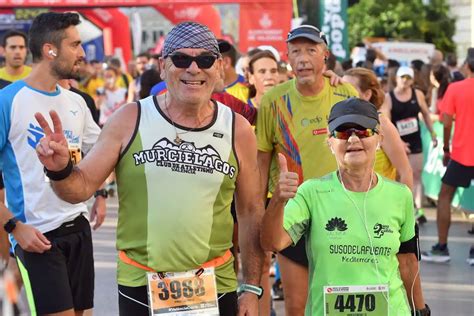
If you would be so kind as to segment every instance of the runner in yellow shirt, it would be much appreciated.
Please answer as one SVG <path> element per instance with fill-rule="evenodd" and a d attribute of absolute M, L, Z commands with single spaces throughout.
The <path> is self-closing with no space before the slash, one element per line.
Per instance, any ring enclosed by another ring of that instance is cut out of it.
<path fill-rule="evenodd" d="M 0 78 L 7 81 L 12 82 L 25 78 L 31 71 L 31 67 L 25 65 L 26 58 L 27 52 L 27 37 L 23 32 L 15 30 L 10 30 L 4 36 L 2 44 L 5 50 L 5 67 L 0 68 Z"/>

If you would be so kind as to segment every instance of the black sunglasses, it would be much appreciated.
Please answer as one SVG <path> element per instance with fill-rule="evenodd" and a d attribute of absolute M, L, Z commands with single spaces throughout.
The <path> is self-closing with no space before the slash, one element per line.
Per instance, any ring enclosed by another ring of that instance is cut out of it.
<path fill-rule="evenodd" d="M 180 53 L 176 53 L 169 55 L 175 67 L 184 69 L 189 68 L 192 62 L 196 62 L 197 66 L 201 69 L 208 69 L 212 67 L 215 62 L 217 58 L 215 55 L 205 55 L 191 56 L 186 54 Z"/>

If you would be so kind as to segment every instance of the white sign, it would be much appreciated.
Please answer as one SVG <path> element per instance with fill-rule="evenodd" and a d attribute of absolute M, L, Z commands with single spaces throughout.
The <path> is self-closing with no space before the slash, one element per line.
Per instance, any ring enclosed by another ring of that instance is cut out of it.
<path fill-rule="evenodd" d="M 435 49 L 435 45 L 430 43 L 408 42 L 378 42 L 371 45 L 380 50 L 387 58 L 396 60 L 402 64 L 408 65 L 411 61 L 417 59 L 421 60 L 426 63 L 429 62 L 431 56 L 432 56 Z"/>

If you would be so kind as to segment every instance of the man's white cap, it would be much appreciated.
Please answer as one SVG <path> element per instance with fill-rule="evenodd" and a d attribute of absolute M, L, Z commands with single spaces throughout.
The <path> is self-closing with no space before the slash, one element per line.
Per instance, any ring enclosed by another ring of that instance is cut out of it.
<path fill-rule="evenodd" d="M 411 76 L 409 77 L 414 78 L 414 72 L 412 68 L 407 66 L 401 66 L 397 71 L 396 76 L 398 77 L 407 76 Z"/>

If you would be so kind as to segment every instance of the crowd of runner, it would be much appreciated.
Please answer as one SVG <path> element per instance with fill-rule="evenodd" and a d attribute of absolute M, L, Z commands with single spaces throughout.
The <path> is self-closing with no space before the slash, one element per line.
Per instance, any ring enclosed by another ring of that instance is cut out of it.
<path fill-rule="evenodd" d="M 161 55 L 140 54 L 126 67 L 118 57 L 87 61 L 76 26 L 81 22 L 75 13 L 43 13 L 34 20 L 28 35 L 12 29 L 3 36 L 4 64 L 0 71 L 0 168 L 2 172 L 0 254 L 8 299 L 17 311 L 18 290 L 24 286 L 31 314 L 82 315 L 94 307 L 94 266 L 91 229 L 99 229 L 106 216 L 106 198 L 117 194 L 119 203 L 117 230 L 118 269 L 117 276 L 120 315 L 148 315 L 153 313 L 197 311 L 207 315 L 273 315 L 272 299 L 284 299 L 286 315 L 328 315 L 375 312 L 379 315 L 431 315 L 423 296 L 418 261 L 449 262 L 448 237 L 453 197 L 458 187 L 469 187 L 474 181 L 474 143 L 467 130 L 474 117 L 474 50 L 470 49 L 458 69 L 454 54 L 445 57 L 437 49 L 428 63 L 416 59 L 406 65 L 385 56 L 367 43 L 356 46 L 366 54 L 341 63 L 330 52 L 325 34 L 310 24 L 296 27 L 288 35 L 285 62 L 273 47 L 258 47 L 240 55 L 234 43 L 216 38 L 206 26 L 192 22 L 178 24 L 167 34 Z M 418 226 L 425 223 L 422 180 L 423 150 L 442 147 L 446 169 L 437 205 L 438 242 L 426 252 L 418 247 Z M 444 124 L 444 135 L 437 135 L 432 124 L 438 120 Z M 429 131 L 431 144 L 422 144 L 422 128 Z M 474 248 L 470 249 L 467 262 L 474 266 Z M 84 202 L 96 198 L 90 210 Z M 29 53 L 33 64 L 25 64 Z"/>

